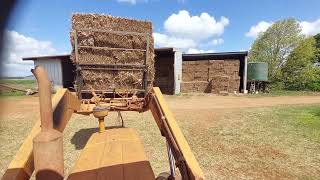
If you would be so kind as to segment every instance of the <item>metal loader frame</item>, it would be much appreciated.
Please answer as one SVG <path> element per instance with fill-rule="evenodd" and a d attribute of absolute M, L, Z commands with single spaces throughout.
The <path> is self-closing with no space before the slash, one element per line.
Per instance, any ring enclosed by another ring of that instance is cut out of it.
<path fill-rule="evenodd" d="M 144 112 L 150 110 L 162 135 L 166 139 L 170 170 L 170 178 L 175 179 L 175 166 L 179 168 L 183 180 L 199 180 L 204 179 L 204 175 L 173 115 L 169 109 L 159 88 L 155 87 L 149 90 L 148 83 L 148 71 L 147 62 L 149 50 L 149 35 L 146 33 L 141 33 L 118 31 L 112 31 L 96 29 L 76 29 L 74 38 L 75 42 L 75 53 L 77 72 L 76 87 L 76 93 L 73 93 L 66 89 L 59 89 L 52 99 L 53 129 L 62 132 L 66 126 L 73 113 L 88 115 L 93 114 L 96 118 L 97 114 L 109 113 L 107 112 L 98 112 L 97 109 L 104 109 L 108 111 L 131 111 Z M 143 80 L 142 87 L 138 90 L 143 94 L 126 94 L 122 95 L 116 94 L 121 97 L 116 97 L 115 89 L 83 90 L 83 80 L 80 71 L 85 69 L 94 70 L 117 71 L 143 71 Z M 4 180 L 26 180 L 30 178 L 35 169 L 35 165 L 40 164 L 34 161 L 34 157 L 33 152 L 37 152 L 41 154 L 41 149 L 32 149 L 37 147 L 33 143 L 36 136 L 41 130 L 41 123 L 43 119 L 37 121 L 30 133 L 24 141 L 2 178 Z M 77 60 L 79 59 L 78 49 L 82 47 L 113 50 L 136 51 L 142 51 L 146 53 L 145 59 L 143 65 L 124 64 L 79 64 Z M 147 44 L 145 49 L 133 49 L 87 46 L 80 46 L 78 43 L 78 31 L 103 32 L 130 35 L 138 35 L 146 38 Z M 104 128 L 104 124 L 103 119 L 106 115 L 99 118 L 99 127 Z M 84 97 L 83 94 L 91 94 L 90 98 Z M 39 87 L 39 92 L 43 87 Z M 40 108 L 42 103 L 40 100 Z M 60 164 L 59 167 L 64 166 Z"/>
<path fill-rule="evenodd" d="M 90 28 L 75 28 L 74 45 L 75 54 L 76 70 L 76 87 L 77 95 L 81 100 L 84 93 L 89 93 L 93 90 L 83 90 L 83 79 L 81 74 L 81 70 L 92 70 L 115 71 L 143 71 L 142 84 L 142 88 L 134 90 L 146 95 L 148 91 L 148 71 L 147 58 L 148 60 L 150 41 L 148 33 L 140 33 L 136 32 L 118 31 L 106 30 Z M 83 48 L 102 49 L 109 50 L 132 51 L 140 51 L 145 52 L 145 57 L 143 65 L 129 64 L 79 64 L 79 48 Z M 124 35 L 134 35 L 142 37 L 146 39 L 146 48 L 144 49 L 116 48 L 95 46 L 79 45 L 78 38 L 78 32 L 82 31 L 93 32 L 101 32 L 117 34 Z M 99 89 L 94 91 L 105 94 L 110 94 L 115 95 L 115 89 Z"/>

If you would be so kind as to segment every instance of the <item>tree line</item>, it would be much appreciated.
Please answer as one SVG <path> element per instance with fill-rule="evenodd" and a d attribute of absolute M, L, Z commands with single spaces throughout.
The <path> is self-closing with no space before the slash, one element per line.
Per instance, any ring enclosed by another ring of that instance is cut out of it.
<path fill-rule="evenodd" d="M 302 34 L 301 28 L 297 20 L 291 18 L 282 20 L 276 22 L 264 32 L 259 34 L 259 35 L 252 45 L 248 58 L 249 62 L 264 62 L 268 63 L 269 69 L 268 68 L 269 79 L 271 82 L 271 88 L 279 90 L 303 90 L 320 91 L 320 33 L 314 36 L 307 36 Z"/>

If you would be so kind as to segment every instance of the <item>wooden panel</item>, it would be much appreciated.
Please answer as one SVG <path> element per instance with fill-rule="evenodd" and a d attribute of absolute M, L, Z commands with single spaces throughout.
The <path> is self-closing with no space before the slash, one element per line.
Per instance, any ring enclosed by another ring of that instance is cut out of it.
<path fill-rule="evenodd" d="M 103 180 L 109 179 L 126 180 L 155 179 L 155 177 L 150 164 L 144 152 L 143 146 L 135 130 L 128 128 L 121 128 L 117 129 L 109 129 L 102 133 L 95 133 L 91 136 L 82 152 L 69 177 L 68 180 L 86 180 L 84 179 Z"/>

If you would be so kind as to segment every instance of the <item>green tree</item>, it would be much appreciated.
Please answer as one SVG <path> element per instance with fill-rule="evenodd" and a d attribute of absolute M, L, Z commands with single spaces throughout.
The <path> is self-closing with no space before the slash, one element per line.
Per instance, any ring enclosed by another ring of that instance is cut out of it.
<path fill-rule="evenodd" d="M 264 33 L 260 34 L 253 44 L 250 51 L 249 56 L 249 61 L 263 62 L 267 62 L 269 67 L 269 79 L 272 81 L 279 81 L 281 74 L 280 70 L 282 66 L 291 52 L 299 43 L 303 39 L 303 35 L 301 35 L 301 29 L 298 22 L 294 19 L 290 18 L 275 22 L 271 27 L 267 29 Z"/>
<path fill-rule="evenodd" d="M 314 36 L 315 40 L 316 40 L 317 54 L 317 60 L 320 64 L 320 33 L 318 33 L 318 34 Z"/>
<path fill-rule="evenodd" d="M 319 48 L 320 48 L 320 33 L 319 33 L 314 36 L 314 37 L 316 41 L 316 47 Z"/>
<path fill-rule="evenodd" d="M 311 90 L 320 91 L 320 69 L 314 66 L 314 64 L 317 60 L 317 51 L 315 38 L 311 37 L 302 41 L 292 52 L 287 59 L 286 63 L 282 68 L 282 75 L 285 88 L 291 90 Z"/>

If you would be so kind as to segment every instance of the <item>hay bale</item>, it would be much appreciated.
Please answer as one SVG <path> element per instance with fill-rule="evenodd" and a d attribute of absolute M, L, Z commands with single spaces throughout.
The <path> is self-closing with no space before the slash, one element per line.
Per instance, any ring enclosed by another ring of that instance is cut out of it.
<path fill-rule="evenodd" d="M 115 17 L 109 15 L 93 14 L 83 14 L 77 13 L 72 15 L 72 29 L 70 33 L 70 39 L 73 49 L 71 55 L 71 60 L 80 66 L 90 64 L 119 64 L 144 65 L 146 59 L 148 82 L 148 86 L 152 87 L 155 72 L 154 65 L 154 49 L 152 33 L 152 26 L 151 22 Z M 84 82 L 83 90 L 88 90 L 93 87 L 96 90 L 103 90 L 112 88 L 121 89 L 130 88 L 141 89 L 141 82 L 137 83 L 137 81 L 141 81 L 143 77 L 143 73 L 138 71 L 133 72 L 124 70 L 112 71 L 82 70 L 80 74 L 82 74 Z M 117 34 L 110 32 L 91 31 L 79 30 L 84 28 L 87 29 L 130 32 L 134 34 Z M 77 59 L 75 58 L 74 39 L 77 32 L 78 44 L 80 46 L 87 46 L 78 48 L 78 55 Z M 91 48 L 94 47 L 122 48 L 129 49 L 137 49 L 136 51 L 115 49 Z M 147 49 L 147 41 L 149 41 L 149 47 L 147 57 L 144 51 L 138 51 L 141 49 Z M 145 36 L 141 36 L 134 33 L 146 33 Z"/>
<path fill-rule="evenodd" d="M 100 49 L 84 48 L 80 48 L 79 51 L 79 56 L 78 61 L 81 65 L 90 64 L 126 64 L 143 65 L 145 57 L 145 53 L 140 51 L 133 51 L 113 50 Z"/>
<path fill-rule="evenodd" d="M 181 85 L 181 92 L 185 93 L 192 92 L 207 92 L 208 86 L 210 85 L 209 82 L 205 81 L 194 81 L 192 82 L 182 82 Z"/>
<path fill-rule="evenodd" d="M 114 31 L 125 31 L 143 33 L 147 33 L 151 34 L 152 32 L 152 26 L 151 22 L 144 21 L 125 18 L 116 17 L 108 15 L 98 14 L 92 14 L 74 13 L 72 16 L 72 28 L 89 28 L 102 29 L 106 29 Z"/>
<path fill-rule="evenodd" d="M 212 93 L 219 94 L 220 91 L 229 91 L 229 83 L 230 77 L 228 76 L 222 75 L 220 76 L 212 76 L 211 82 L 212 86 Z"/>
<path fill-rule="evenodd" d="M 134 49 L 144 49 L 146 48 L 146 44 L 145 37 L 135 35 L 125 34 L 117 34 L 105 32 L 94 32 L 82 31 L 78 31 L 78 44 L 81 45 L 86 46 L 107 47 L 121 48 Z"/>
<path fill-rule="evenodd" d="M 183 82 L 181 85 L 182 92 L 206 92 L 210 93 L 210 92 L 218 94 L 221 92 L 229 92 L 238 91 L 240 86 L 240 82 L 239 71 L 240 65 L 239 60 L 229 59 L 231 60 L 209 60 L 187 61 L 183 61 L 182 74 L 182 78 Z"/>
<path fill-rule="evenodd" d="M 142 81 L 141 76 L 142 78 L 142 72 L 136 71 L 116 71 L 94 70 L 82 70 L 82 74 L 84 82 L 86 82 L 84 85 L 84 89 L 87 90 L 93 90 L 91 89 L 100 90 L 111 90 L 115 89 L 120 90 L 132 90 L 141 89 Z"/>

